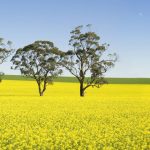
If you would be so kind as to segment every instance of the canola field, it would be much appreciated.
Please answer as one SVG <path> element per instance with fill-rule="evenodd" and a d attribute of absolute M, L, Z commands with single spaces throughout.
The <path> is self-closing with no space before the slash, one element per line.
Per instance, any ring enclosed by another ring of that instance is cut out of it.
<path fill-rule="evenodd" d="M 54 85 L 49 85 L 44 97 L 39 97 L 37 87 L 35 81 L 10 81 L 4 80 L 0 85 L 0 150 L 98 150 L 150 150 L 150 85 L 128 84 L 110 84 L 102 86 L 100 89 L 94 88 L 87 89 L 84 99 L 79 97 L 79 84 L 75 83 L 54 83 Z"/>

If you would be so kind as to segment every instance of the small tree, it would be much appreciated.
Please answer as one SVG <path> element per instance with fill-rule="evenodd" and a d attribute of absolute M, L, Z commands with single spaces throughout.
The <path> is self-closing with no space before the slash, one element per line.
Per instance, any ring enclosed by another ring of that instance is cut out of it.
<path fill-rule="evenodd" d="M 1 65 L 4 61 L 5 63 L 5 61 L 10 55 L 12 51 L 11 46 L 12 42 L 11 41 L 7 41 L 5 42 L 3 38 L 0 38 L 0 63 Z M 2 72 L 0 72 L 0 83 L 2 80 L 1 76 L 2 78 L 2 74 L 3 75 L 5 74 Z"/>
<path fill-rule="evenodd" d="M 81 31 L 83 27 L 84 26 L 78 26 L 80 27 L 76 27 L 72 32 L 71 30 L 71 37 L 69 43 L 69 44 L 72 48 L 72 49 L 66 52 L 65 55 L 62 65 L 74 76 L 77 78 L 80 84 L 80 96 L 84 97 L 84 93 L 87 88 L 91 86 L 99 88 L 102 84 L 106 83 L 103 76 L 106 71 L 113 66 L 116 60 L 116 54 L 111 54 L 107 55 L 109 56 L 108 58 L 104 57 L 102 58 L 103 53 L 107 50 L 108 44 L 99 44 L 100 37 L 94 32 L 89 31 L 85 32 Z M 87 25 L 88 29 L 90 25 Z M 87 79 L 86 76 L 90 76 Z"/>
<path fill-rule="evenodd" d="M 15 69 L 20 69 L 22 75 L 23 74 L 24 75 L 35 79 L 37 83 L 40 96 L 43 96 L 47 86 L 47 84 L 52 83 L 53 79 L 63 72 L 62 71 L 61 69 L 60 69 L 58 64 L 60 60 L 60 58 L 57 54 L 59 53 L 58 47 L 57 49 L 52 42 L 48 41 L 37 41 L 33 43 L 17 50 L 11 61 L 13 62 L 14 67 L 11 67 Z"/>

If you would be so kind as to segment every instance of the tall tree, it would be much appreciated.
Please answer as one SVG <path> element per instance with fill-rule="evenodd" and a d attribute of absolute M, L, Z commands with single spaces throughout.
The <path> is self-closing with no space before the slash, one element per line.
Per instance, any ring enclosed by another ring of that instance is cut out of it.
<path fill-rule="evenodd" d="M 99 88 L 99 86 L 107 82 L 104 79 L 104 73 L 106 73 L 108 69 L 115 65 L 114 64 L 116 60 L 116 54 L 108 54 L 108 57 L 104 56 L 103 58 L 103 54 L 107 49 L 109 45 L 110 44 L 100 44 L 99 42 L 100 38 L 95 32 L 91 32 L 90 25 L 87 25 L 87 31 L 83 31 L 83 26 L 79 26 L 74 29 L 71 33 L 71 37 L 69 43 L 72 49 L 67 51 L 65 54 L 65 56 L 62 64 L 71 74 L 77 78 L 80 84 L 80 96 L 84 97 L 85 90 L 90 86 Z M 90 76 L 87 79 L 86 76 Z"/>
<path fill-rule="evenodd" d="M 13 50 L 11 47 L 12 42 L 11 41 L 7 41 L 5 42 L 3 38 L 0 38 L 0 64 L 1 64 L 6 61 L 7 58 L 9 57 Z M 4 73 L 2 72 L 0 72 L 0 83 L 2 80 L 2 78 L 1 78 Z"/>
<path fill-rule="evenodd" d="M 30 77 L 35 79 L 37 83 L 40 96 L 43 96 L 44 93 L 48 84 L 52 83 L 54 78 L 58 76 L 58 75 L 62 73 L 62 70 L 60 69 L 58 63 L 59 65 L 60 58 L 58 54 L 59 52 L 58 48 L 56 48 L 52 42 L 48 41 L 35 41 L 35 42 L 31 44 L 26 46 L 23 48 L 19 48 L 16 52 L 11 61 L 13 62 L 14 67 L 11 68 L 15 69 L 19 69 L 23 75 Z"/>

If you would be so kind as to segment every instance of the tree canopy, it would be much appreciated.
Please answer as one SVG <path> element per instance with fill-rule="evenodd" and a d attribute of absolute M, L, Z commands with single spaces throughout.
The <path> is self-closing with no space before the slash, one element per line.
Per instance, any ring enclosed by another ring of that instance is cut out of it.
<path fill-rule="evenodd" d="M 47 85 L 48 84 L 52 83 L 54 78 L 61 74 L 62 72 L 59 65 L 61 58 L 59 54 L 60 54 L 60 52 L 58 48 L 54 46 L 54 45 L 52 42 L 48 41 L 36 41 L 33 43 L 28 45 L 23 48 L 19 48 L 14 55 L 11 60 L 13 64 L 13 69 L 19 69 L 23 75 L 31 77 L 35 79 L 37 83 L 39 91 L 40 96 L 43 96 L 44 91 L 45 92 Z"/>
<path fill-rule="evenodd" d="M 94 87 L 99 87 L 106 82 L 104 79 L 104 75 L 107 71 L 109 68 L 113 67 L 117 59 L 116 54 L 108 54 L 108 57 L 103 56 L 104 52 L 108 49 L 109 45 L 110 44 L 101 44 L 99 43 L 100 37 L 94 32 L 90 31 L 90 26 L 91 25 L 86 25 L 87 29 L 89 29 L 89 30 L 84 32 L 83 30 L 83 26 L 79 26 L 75 28 L 75 29 L 71 31 L 71 37 L 69 41 L 69 45 L 71 46 L 71 49 L 66 52 L 64 58 L 62 62 L 62 66 L 64 66 L 71 74 L 77 78 L 80 84 L 80 96 L 84 96 L 84 93 L 87 88 L 91 86 Z M 87 79 L 86 76 L 90 76 Z"/>
<path fill-rule="evenodd" d="M 13 50 L 11 47 L 12 42 L 11 41 L 7 41 L 5 42 L 3 38 L 0 38 L 0 64 L 1 64 L 6 61 L 7 58 L 9 57 Z M 0 73 L 0 83 L 2 79 L 1 76 L 5 73 L 1 72 Z"/>

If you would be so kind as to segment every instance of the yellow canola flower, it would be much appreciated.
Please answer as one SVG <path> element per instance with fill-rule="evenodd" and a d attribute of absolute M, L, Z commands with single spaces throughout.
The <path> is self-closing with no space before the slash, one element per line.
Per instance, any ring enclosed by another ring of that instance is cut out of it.
<path fill-rule="evenodd" d="M 86 91 L 84 99 L 79 96 L 79 83 L 54 83 L 53 85 L 49 85 L 44 97 L 39 97 L 36 83 L 33 81 L 8 81 L 4 80 L 0 85 L 0 149 L 29 149 L 38 150 L 42 149 L 49 150 L 67 150 L 65 149 L 75 150 L 79 149 L 84 150 L 88 149 L 91 150 L 118 150 L 132 149 L 139 150 L 150 149 L 150 85 L 114 84 L 103 85 L 100 89 L 94 88 L 90 88 Z"/>

